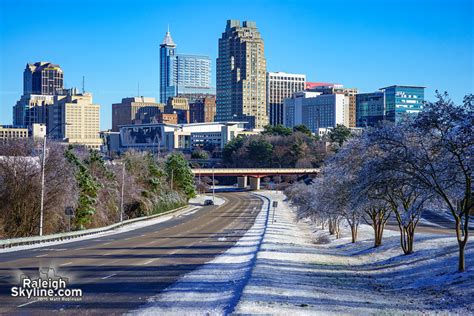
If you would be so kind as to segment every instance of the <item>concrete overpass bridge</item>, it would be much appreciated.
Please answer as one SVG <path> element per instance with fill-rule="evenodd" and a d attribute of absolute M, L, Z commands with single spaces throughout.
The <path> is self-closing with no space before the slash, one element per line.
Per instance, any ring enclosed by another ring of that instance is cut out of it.
<path fill-rule="evenodd" d="M 262 177 L 271 176 L 298 175 L 306 175 L 317 174 L 321 170 L 318 168 L 197 168 L 192 170 L 193 174 L 196 176 L 236 176 L 239 188 L 243 188 L 247 187 L 249 179 L 250 188 L 253 190 L 260 190 L 260 180 Z"/>

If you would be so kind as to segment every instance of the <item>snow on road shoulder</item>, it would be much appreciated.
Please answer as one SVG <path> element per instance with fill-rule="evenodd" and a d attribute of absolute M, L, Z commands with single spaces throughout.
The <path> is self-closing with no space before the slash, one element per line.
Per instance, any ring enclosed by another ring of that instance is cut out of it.
<path fill-rule="evenodd" d="M 457 246 L 455 238 L 439 235 L 419 234 L 415 236 L 415 253 L 407 256 L 402 254 L 399 244 L 399 234 L 395 232 L 385 231 L 384 245 L 376 249 L 372 247 L 373 243 L 371 227 L 363 225 L 360 230 L 360 241 L 355 244 L 350 243 L 350 231 L 344 230 L 343 238 L 336 240 L 325 231 L 304 222 L 296 223 L 293 212 L 284 201 L 284 194 L 276 192 L 260 192 L 266 197 L 280 202 L 275 214 L 275 222 L 271 221 L 272 213 L 251 277 L 244 290 L 240 301 L 235 310 L 236 314 L 314 315 L 381 314 L 426 314 L 439 313 L 474 314 L 474 307 L 472 299 L 474 292 L 474 252 L 472 247 L 468 248 L 466 256 L 468 270 L 464 273 L 457 273 Z"/>
<path fill-rule="evenodd" d="M 231 313 L 238 302 L 252 271 L 265 231 L 268 218 L 268 208 L 269 204 L 267 199 L 262 198 L 263 202 L 262 208 L 257 216 L 253 225 L 235 245 L 219 256 L 195 270 L 187 274 L 157 295 L 149 299 L 147 304 L 141 308 L 130 312 L 130 314 L 147 315 L 219 315 Z"/>

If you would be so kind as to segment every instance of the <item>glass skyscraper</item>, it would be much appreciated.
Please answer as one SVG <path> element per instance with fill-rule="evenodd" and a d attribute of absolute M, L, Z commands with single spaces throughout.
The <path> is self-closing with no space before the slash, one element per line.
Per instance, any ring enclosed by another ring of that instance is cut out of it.
<path fill-rule="evenodd" d="M 385 114 L 384 93 L 381 91 L 377 91 L 372 93 L 361 93 L 356 95 L 356 126 L 359 127 L 376 126 L 377 124 L 385 119 Z"/>
<path fill-rule="evenodd" d="M 424 95 L 424 91 L 425 87 L 417 86 L 410 86 L 395 85 L 379 89 L 384 92 L 385 104 L 385 119 L 393 122 L 397 122 L 406 115 L 415 115 L 423 109 Z"/>
<path fill-rule="evenodd" d="M 160 103 L 167 103 L 168 99 L 182 94 L 214 94 L 214 90 L 211 86 L 211 61 L 209 56 L 177 54 L 176 46 L 168 30 L 160 47 Z"/>
<path fill-rule="evenodd" d="M 404 117 L 418 114 L 423 109 L 424 97 L 424 91 L 425 87 L 415 86 L 394 85 L 383 88 L 378 91 L 371 93 L 365 93 L 357 94 L 356 99 L 356 127 L 376 126 L 379 122 L 384 121 L 398 122 Z"/>

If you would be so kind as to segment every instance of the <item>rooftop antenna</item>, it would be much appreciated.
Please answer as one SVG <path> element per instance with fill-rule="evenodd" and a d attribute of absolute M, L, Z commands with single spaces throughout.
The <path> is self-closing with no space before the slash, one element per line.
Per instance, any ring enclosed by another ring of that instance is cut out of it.
<path fill-rule="evenodd" d="M 140 84 L 138 80 L 137 92 L 137 96 L 140 97 Z"/>
<path fill-rule="evenodd" d="M 86 93 L 85 92 L 85 76 L 83 76 L 82 81 L 82 94 Z"/>
<path fill-rule="evenodd" d="M 168 22 L 167 29 L 167 33 L 171 32 L 170 31 L 169 28 L 169 24 Z"/>

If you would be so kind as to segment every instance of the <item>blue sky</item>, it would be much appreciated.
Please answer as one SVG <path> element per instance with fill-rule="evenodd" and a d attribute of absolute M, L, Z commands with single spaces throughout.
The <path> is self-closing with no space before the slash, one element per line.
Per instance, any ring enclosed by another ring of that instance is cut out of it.
<path fill-rule="evenodd" d="M 81 87 L 85 75 L 85 89 L 93 93 L 95 103 L 101 104 L 101 129 L 111 128 L 111 105 L 125 97 L 137 95 L 138 81 L 140 85 L 140 95 L 159 97 L 159 47 L 169 23 L 172 36 L 178 47 L 179 53 L 209 54 L 213 60 L 213 79 L 215 83 L 215 59 L 217 55 L 217 41 L 224 29 L 227 19 L 255 20 L 264 38 L 268 71 L 282 71 L 306 74 L 309 81 L 336 82 L 368 92 L 393 84 L 427 85 L 426 98 L 432 100 L 436 89 L 449 92 L 456 102 L 460 102 L 465 94 L 474 92 L 473 42 L 474 12 L 472 0 L 386 0 L 372 1 L 364 0 L 260 1 L 176 1 L 135 0 L 131 1 L 15 0 L 0 0 L 0 124 L 12 124 L 12 107 L 22 94 L 22 74 L 27 62 L 48 61 L 60 64 L 64 71 L 66 87 Z"/>

